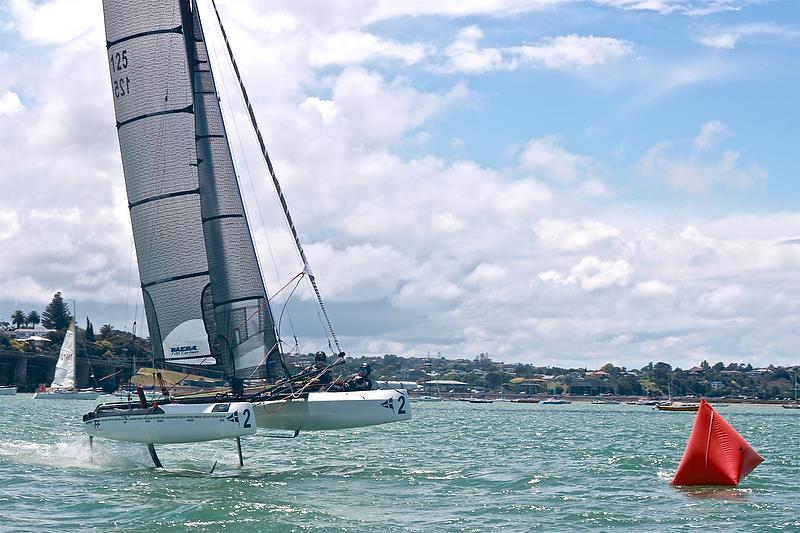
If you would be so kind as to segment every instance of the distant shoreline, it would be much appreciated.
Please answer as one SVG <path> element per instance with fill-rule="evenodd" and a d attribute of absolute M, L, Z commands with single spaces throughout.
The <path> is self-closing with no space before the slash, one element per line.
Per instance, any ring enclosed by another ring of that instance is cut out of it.
<path fill-rule="evenodd" d="M 527 396 L 513 395 L 504 395 L 497 393 L 487 393 L 481 396 L 467 393 L 448 393 L 440 396 L 444 400 L 455 400 L 473 398 L 485 398 L 491 400 L 503 399 L 510 400 L 522 399 L 527 401 L 534 400 L 542 400 L 552 397 L 552 395 L 540 394 Z M 777 400 L 730 398 L 719 397 L 702 397 L 713 405 L 719 403 L 729 404 L 779 406 L 786 404 L 793 403 L 793 400 Z M 557 395 L 557 397 L 569 400 L 574 403 L 590 403 L 595 400 L 615 400 L 623 404 L 627 402 L 641 400 L 643 396 L 579 396 Z M 674 396 L 671 401 L 686 403 L 699 403 L 701 397 Z M 412 399 L 422 396 L 432 396 L 415 389 L 411 394 Z M 667 397 L 645 398 L 657 401 L 670 401 Z"/>

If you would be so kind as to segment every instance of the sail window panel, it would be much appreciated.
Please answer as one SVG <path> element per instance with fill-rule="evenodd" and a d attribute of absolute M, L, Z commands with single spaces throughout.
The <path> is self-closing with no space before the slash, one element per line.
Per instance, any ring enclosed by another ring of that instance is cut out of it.
<path fill-rule="evenodd" d="M 108 42 L 113 42 L 141 33 L 170 29 L 181 26 L 180 0 L 103 0 L 103 10 L 105 17 L 106 38 Z"/>
<path fill-rule="evenodd" d="M 210 138 L 203 141 L 204 145 L 201 151 L 203 160 L 199 169 L 200 179 L 200 186 L 203 197 L 203 218 L 225 215 L 242 215 L 244 211 L 241 197 L 226 141 L 219 138 Z M 209 174 L 213 174 L 213 179 L 207 178 Z"/>
<path fill-rule="evenodd" d="M 204 126 L 208 134 L 225 136 L 226 133 L 224 125 L 220 106 L 214 94 L 198 94 L 198 108 L 202 109 L 204 114 Z"/>
<path fill-rule="evenodd" d="M 244 218 L 222 218 L 206 222 L 205 227 L 206 234 L 214 242 L 207 241 L 209 252 L 209 269 L 211 273 L 214 290 L 214 302 L 222 302 L 250 297 L 257 298 L 264 298 L 263 285 L 248 227 Z"/>
<path fill-rule="evenodd" d="M 201 297 L 203 289 L 208 283 L 208 276 L 200 276 L 184 279 L 180 279 L 154 285 L 146 289 L 150 297 L 157 320 L 160 339 L 166 339 L 179 326 L 191 320 L 202 320 L 201 303 Z M 207 346 L 208 342 L 207 336 L 204 341 L 193 345 L 199 348 L 198 353 L 190 355 L 207 355 L 210 351 Z M 163 354 L 166 359 L 175 358 L 172 353 Z M 213 361 L 204 361 L 207 365 Z"/>
<path fill-rule="evenodd" d="M 197 158 L 193 135 L 194 117 L 187 113 L 179 113 L 148 118 L 125 125 L 118 130 L 129 203 L 133 204 L 154 197 L 198 188 L 196 168 Z"/>
<path fill-rule="evenodd" d="M 108 53 L 112 93 L 114 98 L 117 123 L 122 123 L 155 113 L 163 113 L 189 108 L 193 102 L 193 97 L 184 40 L 182 34 L 172 33 L 146 35 L 124 41 L 109 48 Z"/>
<path fill-rule="evenodd" d="M 202 94 L 202 96 L 211 96 L 213 99 L 217 97 L 212 75 L 207 63 L 199 63 L 195 66 L 194 77 L 195 84 L 194 89 L 196 93 Z"/>
<path fill-rule="evenodd" d="M 136 206 L 131 209 L 131 215 L 141 282 L 146 285 L 160 280 L 187 275 L 208 270 L 200 219 L 199 196 L 195 194 L 160 199 Z"/>

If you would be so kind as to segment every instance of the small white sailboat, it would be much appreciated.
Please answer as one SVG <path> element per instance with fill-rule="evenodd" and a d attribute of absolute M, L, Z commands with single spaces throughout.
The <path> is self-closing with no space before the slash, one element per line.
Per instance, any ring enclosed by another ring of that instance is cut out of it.
<path fill-rule="evenodd" d="M 34 394 L 33 399 L 48 399 L 95 400 L 103 391 L 88 389 L 80 390 L 75 388 L 76 361 L 75 350 L 76 327 L 74 320 L 71 321 L 60 350 L 53 380 L 50 387 L 38 391 Z"/>
<path fill-rule="evenodd" d="M 155 366 L 163 370 L 180 366 L 180 372 L 201 374 L 213 372 L 227 383 L 223 389 L 190 396 L 173 395 L 151 403 L 140 388 L 137 402 L 102 404 L 83 417 L 86 432 L 92 437 L 146 443 L 156 466 L 161 466 L 152 444 L 202 441 L 251 435 L 259 427 L 295 431 L 338 429 L 382 424 L 412 417 L 407 390 L 400 388 L 343 392 L 318 392 L 309 382 L 315 372 L 291 376 L 283 360 L 284 348 L 280 330 L 274 319 L 239 188 L 198 7 L 193 0 L 103 0 L 105 29 L 116 121 L 145 310 Z M 309 279 L 333 344 L 330 349 L 340 358 L 323 370 L 345 361 L 271 163 L 242 80 L 238 79 L 250 120 L 302 264 L 296 279 Z M 238 70 L 218 13 L 216 18 L 238 78 Z"/>

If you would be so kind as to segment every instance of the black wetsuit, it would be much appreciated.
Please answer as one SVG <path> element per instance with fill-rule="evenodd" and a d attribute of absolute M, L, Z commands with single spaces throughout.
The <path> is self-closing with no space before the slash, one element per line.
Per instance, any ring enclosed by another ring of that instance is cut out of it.
<path fill-rule="evenodd" d="M 372 380 L 367 376 L 360 376 L 357 374 L 350 379 L 343 385 L 343 390 L 348 391 L 372 390 Z"/>
<path fill-rule="evenodd" d="M 303 370 L 303 373 L 308 375 L 308 379 L 316 379 L 320 388 L 329 385 L 332 381 L 332 373 L 328 370 L 324 371 L 321 375 L 320 373 L 322 369 L 318 368 L 314 365 L 310 365 Z"/>

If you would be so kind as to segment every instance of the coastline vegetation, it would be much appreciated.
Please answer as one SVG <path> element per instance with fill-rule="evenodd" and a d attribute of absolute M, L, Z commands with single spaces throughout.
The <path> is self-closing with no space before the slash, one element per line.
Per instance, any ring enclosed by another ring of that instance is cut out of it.
<path fill-rule="evenodd" d="M 794 373 L 800 371 L 800 365 L 793 367 L 769 366 L 757 368 L 746 362 L 713 363 L 703 360 L 695 367 L 684 369 L 662 362 L 650 363 L 638 369 L 608 363 L 597 369 L 542 366 L 526 363 L 508 363 L 493 360 L 486 354 L 482 353 L 473 358 L 411 357 L 389 354 L 379 357 L 348 357 L 342 372 L 354 372 L 363 361 L 372 365 L 374 379 L 412 381 L 420 384 L 434 380 L 459 381 L 472 392 L 517 395 L 549 394 L 630 396 L 655 397 L 686 396 L 772 400 L 794 398 Z M 32 352 L 57 353 L 72 316 L 60 293 L 56 293 L 41 315 L 34 310 L 27 313 L 18 309 L 10 313 L 11 322 L 0 321 L 0 350 Z M 88 317 L 85 328 L 78 327 L 76 343 L 78 355 L 118 360 L 129 365 L 134 359 L 145 365 L 152 358 L 149 340 L 115 328 L 110 324 L 102 325 L 97 336 Z M 15 338 L 16 331 L 37 326 L 40 322 L 46 329 L 50 343 L 24 342 Z M 313 360 L 313 353 L 287 357 L 287 365 L 302 368 Z"/>

